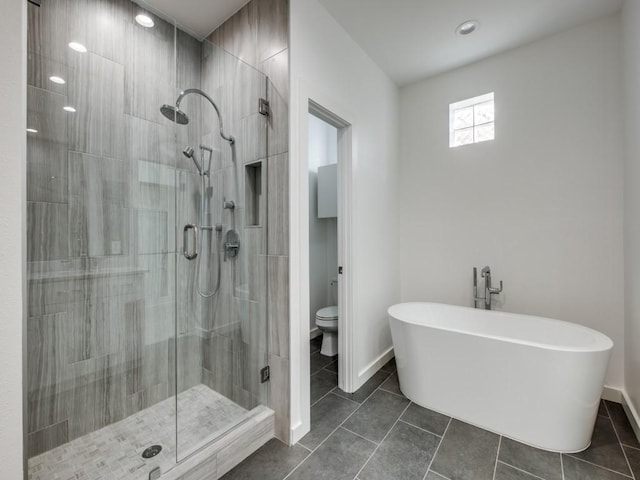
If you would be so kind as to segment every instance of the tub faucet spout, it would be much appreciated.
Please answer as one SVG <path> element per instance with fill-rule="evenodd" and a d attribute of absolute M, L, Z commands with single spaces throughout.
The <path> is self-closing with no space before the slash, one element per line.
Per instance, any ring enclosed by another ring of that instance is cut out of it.
<path fill-rule="evenodd" d="M 481 275 L 485 280 L 485 310 L 491 310 L 491 296 L 496 295 L 502 292 L 503 288 L 503 283 L 501 280 L 499 288 L 492 287 L 491 280 L 491 272 L 489 266 L 485 266 L 481 271 Z"/>

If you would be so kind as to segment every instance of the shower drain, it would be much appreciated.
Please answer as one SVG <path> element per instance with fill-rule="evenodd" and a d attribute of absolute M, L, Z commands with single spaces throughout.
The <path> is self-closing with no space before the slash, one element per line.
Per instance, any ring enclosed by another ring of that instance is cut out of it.
<path fill-rule="evenodd" d="M 143 458 L 147 459 L 152 458 L 159 454 L 162 450 L 162 446 L 160 445 L 152 445 L 143 451 L 142 456 Z"/>

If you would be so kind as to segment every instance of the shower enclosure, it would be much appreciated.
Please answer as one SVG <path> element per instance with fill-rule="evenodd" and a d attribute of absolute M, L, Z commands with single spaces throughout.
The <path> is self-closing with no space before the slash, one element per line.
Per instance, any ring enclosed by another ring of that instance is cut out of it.
<path fill-rule="evenodd" d="M 145 478 L 158 466 L 163 473 L 251 417 L 255 408 L 268 402 L 267 327 L 266 219 L 267 117 L 260 113 L 261 100 L 267 97 L 267 77 L 210 42 L 198 40 L 128 0 L 43 0 L 41 7 L 29 4 L 28 74 L 27 215 L 28 226 L 27 413 L 29 472 L 30 479 L 75 478 Z M 143 12 L 153 20 L 153 27 L 141 26 L 134 18 Z"/>

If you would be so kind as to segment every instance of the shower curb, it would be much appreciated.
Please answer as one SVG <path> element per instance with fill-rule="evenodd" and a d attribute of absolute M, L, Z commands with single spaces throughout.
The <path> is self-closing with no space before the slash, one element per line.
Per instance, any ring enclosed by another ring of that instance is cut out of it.
<path fill-rule="evenodd" d="M 161 480 L 208 480 L 213 478 L 218 479 L 228 472 L 272 438 L 274 437 L 274 421 L 275 415 L 273 410 L 260 405 L 251 411 L 251 417 L 233 429 L 226 433 L 209 445 L 183 461 L 160 477 Z"/>

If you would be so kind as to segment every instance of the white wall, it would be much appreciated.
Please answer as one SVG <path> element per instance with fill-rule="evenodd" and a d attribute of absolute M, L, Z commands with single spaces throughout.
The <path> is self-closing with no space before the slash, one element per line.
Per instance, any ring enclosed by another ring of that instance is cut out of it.
<path fill-rule="evenodd" d="M 337 249 L 337 218 L 318 218 L 317 211 L 317 173 L 318 167 L 337 163 L 337 129 L 309 113 L 308 119 L 309 123 L 308 145 L 309 191 L 309 270 L 310 274 L 309 287 L 310 308 L 309 313 L 309 331 L 316 330 L 315 319 L 315 313 L 321 308 L 336 304 L 337 300 L 331 286 L 331 280 L 337 277 L 338 254 Z"/>
<path fill-rule="evenodd" d="M 621 122 L 619 16 L 585 25 L 401 89 L 401 175 L 402 195 L 400 248 L 402 299 L 432 301 L 472 306 L 472 267 L 491 266 L 495 281 L 504 280 L 504 291 L 496 308 L 571 321 L 601 330 L 612 338 L 615 344 L 606 381 L 609 386 L 620 388 L 623 384 L 624 321 L 623 302 L 623 174 Z M 448 149 L 448 103 L 495 91 L 496 119 L 496 141 Z"/>
<path fill-rule="evenodd" d="M 24 224 L 26 202 L 25 195 L 26 133 L 26 3 L 22 0 L 3 0 L 0 10 L 0 40 L 3 71 L 0 81 L 0 110 L 3 114 L 0 118 L 0 244 L 2 248 L 0 252 L 0 302 L 2 306 L 2 315 L 0 321 L 0 462 L 3 478 L 21 479 L 23 475 L 23 415 L 22 367 L 23 323 L 23 257 L 26 238 Z"/>
<path fill-rule="evenodd" d="M 622 20 L 623 58 L 625 86 L 624 90 L 626 111 L 625 120 L 626 124 L 625 187 L 625 308 L 626 312 L 625 329 L 625 387 L 628 397 L 637 413 L 640 409 L 640 136 L 638 130 L 640 123 L 640 93 L 638 89 L 640 82 L 640 32 L 637 27 L 640 17 L 640 3 L 635 0 L 626 0 L 621 16 Z"/>
<path fill-rule="evenodd" d="M 308 299 L 298 293 L 308 289 L 303 267 L 308 261 L 308 229 L 306 223 L 308 194 L 307 165 L 298 165 L 306 154 L 298 146 L 306 141 L 306 106 L 301 98 L 301 91 L 313 92 L 314 99 L 326 107 L 337 105 L 341 112 L 349 112 L 353 138 L 353 216 L 354 250 L 350 258 L 345 259 L 345 271 L 352 275 L 354 288 L 352 295 L 355 335 L 353 371 L 355 387 L 359 387 L 377 368 L 376 364 L 392 346 L 386 313 L 387 307 L 399 300 L 399 257 L 397 247 L 398 212 L 397 185 L 398 174 L 397 139 L 398 91 L 395 85 L 359 47 L 316 0 L 292 0 L 290 4 L 291 30 L 291 199 L 291 250 L 292 426 L 294 430 L 308 423 L 302 385 L 306 382 L 304 368 L 301 364 L 304 346 L 299 345 L 301 325 L 307 326 Z M 298 388 L 303 398 L 296 398 Z"/>

